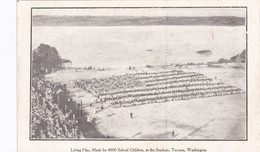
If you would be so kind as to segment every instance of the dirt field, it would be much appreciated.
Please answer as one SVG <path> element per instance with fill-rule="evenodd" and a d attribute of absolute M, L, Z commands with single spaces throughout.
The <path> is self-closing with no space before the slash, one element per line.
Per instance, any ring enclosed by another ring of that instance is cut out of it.
<path fill-rule="evenodd" d="M 245 110 L 244 94 L 238 95 L 217 97 L 179 101 L 146 105 L 126 108 L 111 109 L 107 109 L 98 113 L 97 112 L 98 130 L 104 134 L 109 134 L 121 138 L 164 138 L 187 139 L 232 139 L 236 138 L 243 139 L 245 136 L 244 132 L 245 128 Z M 172 138 L 171 134 L 174 129 L 176 136 Z M 135 116 L 132 120 L 130 117 L 130 111 Z"/>
<path fill-rule="evenodd" d="M 245 126 L 246 120 L 246 93 L 242 94 L 205 98 L 177 101 L 162 103 L 150 104 L 139 106 L 124 108 L 107 108 L 91 116 L 96 119 L 96 128 L 101 134 L 119 139 L 159 139 L 208 139 L 245 139 L 246 135 L 246 130 Z M 232 66 L 223 65 L 225 66 L 215 68 L 199 67 L 189 67 L 185 70 L 199 72 L 212 78 L 216 77 L 224 82 L 238 87 L 245 91 L 245 70 L 240 68 L 235 68 Z M 103 77 L 114 74 L 116 72 L 112 70 L 110 71 L 102 71 L 62 72 L 58 72 L 47 76 L 58 82 L 68 82 L 71 80 L 81 78 Z M 84 104 L 88 104 L 93 102 L 91 95 L 81 89 L 72 89 L 72 94 L 78 93 Z M 122 74 L 129 71 L 120 70 Z M 133 114 L 133 119 L 130 118 L 131 111 Z M 171 132 L 174 131 L 175 135 L 173 137 Z"/>

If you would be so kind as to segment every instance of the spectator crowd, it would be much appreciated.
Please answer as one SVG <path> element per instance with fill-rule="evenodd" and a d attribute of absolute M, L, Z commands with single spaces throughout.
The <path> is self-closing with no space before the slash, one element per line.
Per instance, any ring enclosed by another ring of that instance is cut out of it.
<path fill-rule="evenodd" d="M 61 85 L 45 79 L 44 76 L 32 76 L 31 85 L 31 139 L 49 139 L 53 138 L 57 139 L 72 138 L 84 138 L 83 133 L 79 131 L 78 126 L 78 121 L 76 118 L 76 114 L 70 109 L 65 109 L 61 108 L 61 105 L 59 99 L 59 94 L 66 91 Z"/>

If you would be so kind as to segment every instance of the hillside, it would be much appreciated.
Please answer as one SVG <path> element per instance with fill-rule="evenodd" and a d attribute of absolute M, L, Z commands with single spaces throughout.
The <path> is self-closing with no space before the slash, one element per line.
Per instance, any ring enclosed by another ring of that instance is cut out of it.
<path fill-rule="evenodd" d="M 243 52 L 232 57 L 231 57 L 229 61 L 232 62 L 238 62 L 245 63 L 246 61 L 246 51 L 244 50 Z"/>
<path fill-rule="evenodd" d="M 246 61 L 246 50 L 243 50 L 243 52 L 231 57 L 232 58 L 228 59 L 222 58 L 217 61 L 217 63 L 245 63 Z"/>

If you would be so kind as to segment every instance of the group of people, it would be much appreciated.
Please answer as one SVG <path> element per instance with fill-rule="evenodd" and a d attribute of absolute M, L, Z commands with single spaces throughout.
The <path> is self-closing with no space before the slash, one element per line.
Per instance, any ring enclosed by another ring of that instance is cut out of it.
<path fill-rule="evenodd" d="M 111 106 L 116 107 L 124 107 L 133 106 L 151 103 L 157 103 L 171 101 L 192 99 L 195 98 L 203 98 L 207 97 L 229 95 L 234 94 L 238 94 L 242 93 L 242 90 L 233 86 L 227 85 L 222 82 L 216 78 L 214 79 L 209 78 L 202 74 L 193 72 L 185 72 L 181 70 L 173 70 L 171 71 L 166 71 L 147 73 L 147 72 L 108 77 L 108 78 L 99 79 L 95 79 L 81 80 L 75 82 L 76 86 L 83 88 L 92 93 L 98 98 L 97 102 L 105 102 L 110 103 Z"/>
<path fill-rule="evenodd" d="M 138 86 L 142 86 L 143 84 L 139 81 L 135 75 L 122 75 L 120 76 L 112 76 L 105 78 L 95 79 L 97 78 L 89 79 L 85 80 L 83 79 L 76 81 L 74 81 L 74 85 L 76 86 L 84 89 L 95 96 L 99 97 L 101 95 L 112 90 L 115 90 L 129 88 L 133 88 Z"/>
<path fill-rule="evenodd" d="M 46 139 L 53 138 L 57 139 L 70 138 L 84 138 L 83 134 L 79 130 L 78 125 L 78 121 L 75 117 L 75 113 L 71 110 L 65 111 L 61 109 L 58 99 L 58 94 L 63 91 L 60 85 L 51 81 L 47 80 L 43 77 L 34 75 L 32 78 L 31 85 L 31 139 Z"/>

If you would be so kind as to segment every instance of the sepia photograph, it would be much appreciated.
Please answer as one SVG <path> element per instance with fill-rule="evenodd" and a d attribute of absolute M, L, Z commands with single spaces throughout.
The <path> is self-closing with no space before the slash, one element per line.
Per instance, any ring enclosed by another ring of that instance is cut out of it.
<path fill-rule="evenodd" d="M 30 115 L 29 136 L 30 140 L 82 140 L 91 141 L 124 140 L 129 141 L 133 140 L 208 141 L 247 141 L 247 21 L 247 7 L 241 7 L 52 7 L 36 7 L 31 9 L 31 30 L 30 73 Z"/>

